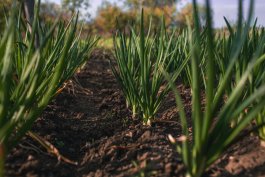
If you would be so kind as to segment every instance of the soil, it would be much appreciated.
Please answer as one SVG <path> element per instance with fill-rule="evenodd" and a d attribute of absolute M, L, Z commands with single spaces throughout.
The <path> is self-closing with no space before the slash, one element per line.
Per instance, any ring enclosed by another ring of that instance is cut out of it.
<path fill-rule="evenodd" d="M 116 177 L 135 176 L 184 176 L 185 170 L 180 157 L 177 153 L 175 147 L 169 142 L 168 137 L 169 134 L 176 138 L 181 135 L 181 128 L 179 122 L 173 94 L 169 94 L 166 100 L 163 104 L 155 122 L 150 127 L 142 125 L 141 121 L 132 118 L 130 110 L 127 110 L 124 98 L 116 81 L 112 74 L 109 64 L 109 59 L 114 59 L 110 51 L 102 49 L 96 49 L 87 63 L 82 69 L 68 84 L 68 85 L 51 103 L 35 123 L 33 127 L 32 131 L 51 143 L 59 150 L 61 154 L 73 161 L 78 162 L 78 166 L 62 161 L 49 153 L 33 139 L 27 136 L 14 148 L 9 152 L 6 163 L 6 175 L 10 177 L 24 176 L 31 177 L 59 177 L 63 176 L 72 177 L 79 176 L 85 177 L 118 176 Z M 261 145 L 257 136 L 249 135 L 233 146 L 213 165 L 207 171 L 205 175 L 210 177 L 223 176 L 256 176 L 265 176 L 265 148 Z M 182 96 L 185 100 L 185 108 L 188 113 L 191 109 L 191 97 L 190 90 L 179 83 L 178 87 L 181 92 Z"/>

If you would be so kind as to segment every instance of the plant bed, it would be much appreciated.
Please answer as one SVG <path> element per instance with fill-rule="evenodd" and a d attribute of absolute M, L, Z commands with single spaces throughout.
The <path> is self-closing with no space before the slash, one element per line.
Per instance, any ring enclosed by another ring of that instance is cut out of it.
<path fill-rule="evenodd" d="M 173 146 L 168 139 L 169 134 L 176 138 L 181 135 L 181 126 L 178 119 L 178 111 L 175 105 L 174 97 L 171 92 L 165 100 L 157 117 L 157 121 L 153 122 L 152 127 L 144 126 L 140 120 L 132 119 L 130 111 L 126 107 L 125 100 L 111 71 L 108 60 L 114 57 L 109 51 L 102 49 L 95 50 L 86 66 L 75 76 L 84 89 L 77 88 L 74 83 L 66 87 L 46 109 L 39 119 L 35 122 L 32 131 L 41 136 L 57 147 L 61 154 L 73 161 L 78 162 L 78 165 L 72 165 L 59 160 L 54 156 L 51 155 L 37 143 L 27 136 L 8 154 L 6 165 L 6 170 L 7 176 L 13 177 L 18 176 L 38 176 L 42 177 L 59 176 L 143 176 L 184 176 L 185 170 L 180 157 Z M 265 148 L 260 146 L 260 142 L 256 136 L 249 135 L 239 142 L 234 145 L 213 165 L 207 171 L 206 176 L 260 176 L 265 175 Z M 190 90 L 179 84 L 178 88 L 184 100 L 185 110 L 191 110 L 191 97 Z"/>

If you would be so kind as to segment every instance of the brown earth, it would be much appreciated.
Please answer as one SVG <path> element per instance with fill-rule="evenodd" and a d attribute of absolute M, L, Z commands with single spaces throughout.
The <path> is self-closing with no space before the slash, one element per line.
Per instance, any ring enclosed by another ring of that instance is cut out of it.
<path fill-rule="evenodd" d="M 32 131 L 43 137 L 58 148 L 61 154 L 74 161 L 78 162 L 78 165 L 73 165 L 60 161 L 49 153 L 37 143 L 29 137 L 25 137 L 16 147 L 12 149 L 8 156 L 6 164 L 6 174 L 10 177 L 24 176 L 49 177 L 58 177 L 65 176 L 69 177 L 82 176 L 94 176 L 98 177 L 105 176 L 184 176 L 185 171 L 180 156 L 176 153 L 175 148 L 168 140 L 168 133 L 175 137 L 180 136 L 181 130 L 180 125 L 177 119 L 177 110 L 175 106 L 174 97 L 170 94 L 162 106 L 157 118 L 159 119 L 151 127 L 143 126 L 140 121 L 132 119 L 130 112 L 125 106 L 125 101 L 119 88 L 111 72 L 109 65 L 108 60 L 114 58 L 109 51 L 100 49 L 95 51 L 87 64 L 82 70 L 64 90 L 47 108 L 34 125 Z M 250 176 L 265 176 L 265 148 L 261 146 L 259 139 L 255 136 L 249 135 L 229 149 L 207 172 L 204 176 Z M 185 107 L 188 113 L 191 108 L 190 103 L 191 98 L 190 90 L 181 85 L 178 86 L 185 101 Z"/>

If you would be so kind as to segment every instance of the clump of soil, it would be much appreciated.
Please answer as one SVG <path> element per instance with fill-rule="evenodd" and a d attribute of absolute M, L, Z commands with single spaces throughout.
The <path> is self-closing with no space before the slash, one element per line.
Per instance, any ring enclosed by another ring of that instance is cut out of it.
<path fill-rule="evenodd" d="M 48 153 L 37 143 L 27 136 L 14 148 L 9 153 L 6 164 L 6 175 L 11 177 L 22 176 L 56 177 L 63 176 L 95 176 L 99 177 L 104 176 L 138 176 L 142 175 L 149 176 L 184 176 L 185 170 L 180 157 L 177 153 L 175 147 L 171 144 L 167 138 L 169 134 L 175 137 L 181 136 L 181 127 L 179 122 L 173 94 L 169 94 L 166 100 L 163 104 L 155 122 L 151 127 L 143 126 L 141 121 L 136 119 L 132 119 L 130 110 L 127 110 L 124 98 L 115 79 L 112 75 L 108 60 L 113 59 L 111 52 L 107 50 L 99 49 L 94 51 L 93 55 L 83 69 L 75 76 L 62 93 L 57 96 L 35 123 L 32 131 L 43 137 L 57 147 L 61 154 L 74 161 L 78 162 L 78 165 L 73 165 L 60 161 L 55 157 Z M 229 149 L 212 167 L 208 169 L 206 176 L 261 176 L 265 175 L 265 148 L 260 146 L 260 142 L 256 136 L 249 135 Z M 181 83 L 178 87 L 184 99 L 185 108 L 189 116 L 191 108 L 191 98 L 190 89 L 186 88 Z"/>

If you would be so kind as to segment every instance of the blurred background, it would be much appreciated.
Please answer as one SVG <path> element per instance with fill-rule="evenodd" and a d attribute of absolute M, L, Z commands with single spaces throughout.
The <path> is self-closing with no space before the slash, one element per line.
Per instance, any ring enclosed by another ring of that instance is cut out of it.
<path fill-rule="evenodd" d="M 80 14 L 80 21 L 83 25 L 83 33 L 98 34 L 104 37 L 111 37 L 117 28 L 117 21 L 119 28 L 125 29 L 129 24 L 133 24 L 137 19 L 142 8 L 145 8 L 145 23 L 148 24 L 152 16 L 154 29 L 157 21 L 161 19 L 161 15 L 164 15 L 166 26 L 171 27 L 184 28 L 187 24 L 187 20 L 188 18 L 192 26 L 192 9 L 191 0 L 41 0 L 41 19 L 52 22 L 60 13 L 63 20 L 69 20 L 74 13 L 79 12 Z M 212 4 L 214 17 L 214 24 L 216 28 L 220 28 L 224 27 L 225 23 L 223 19 L 224 15 L 232 24 L 236 24 L 237 6 L 238 0 L 211 0 Z M 265 16 L 263 12 L 265 8 L 265 0 L 256 0 L 255 15 L 258 19 L 258 25 L 265 25 Z M 200 17 L 203 22 L 204 16 L 204 0 L 197 0 L 200 4 L 199 9 L 201 13 Z M 7 11 L 10 7 L 12 0 L 0 0 L 0 3 Z M 1 16 L 0 23 L 2 28 L 4 21 L 4 8 L 1 8 Z M 244 10 L 246 15 L 249 0 L 244 1 Z"/>

